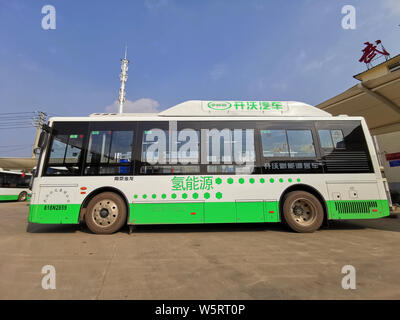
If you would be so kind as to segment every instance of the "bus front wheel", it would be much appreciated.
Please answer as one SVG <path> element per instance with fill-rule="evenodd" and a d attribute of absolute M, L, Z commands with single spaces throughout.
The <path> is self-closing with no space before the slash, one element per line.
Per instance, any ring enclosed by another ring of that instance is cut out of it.
<path fill-rule="evenodd" d="M 113 192 L 105 192 L 97 195 L 91 199 L 87 207 L 87 210 L 85 214 L 85 222 L 91 232 L 98 234 L 111 234 L 117 232 L 124 224 L 126 222 L 127 210 L 126 206 L 122 198 Z"/>
<path fill-rule="evenodd" d="M 26 201 L 27 199 L 27 192 L 24 191 L 20 193 L 18 197 L 18 201 L 21 202 Z"/>
<path fill-rule="evenodd" d="M 319 229 L 323 222 L 324 216 L 324 211 L 321 203 L 315 196 L 307 192 L 301 191 L 296 191 L 288 193 L 284 198 L 283 211 L 284 219 L 287 225 L 294 231 L 302 233 L 310 233 Z"/>

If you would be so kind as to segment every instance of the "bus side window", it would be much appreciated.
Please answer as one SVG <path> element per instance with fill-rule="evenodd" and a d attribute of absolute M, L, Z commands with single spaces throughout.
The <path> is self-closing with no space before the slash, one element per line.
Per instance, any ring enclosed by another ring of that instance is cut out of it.
<path fill-rule="evenodd" d="M 335 149 L 345 149 L 345 145 L 344 138 L 342 130 L 338 129 L 334 130 L 330 130 L 333 142 Z"/>
<path fill-rule="evenodd" d="M 94 163 L 92 164 L 107 163 L 108 161 L 109 151 L 111 139 L 111 131 L 91 131 L 89 139 L 87 156 L 86 163 Z"/>
<path fill-rule="evenodd" d="M 311 130 L 261 130 L 262 154 L 264 158 L 312 158 L 316 157 L 316 153 Z"/>
<path fill-rule="evenodd" d="M 49 161 L 50 164 L 75 164 L 79 162 L 79 157 L 81 152 L 82 146 L 82 136 L 76 135 L 61 135 L 54 138 Z"/>
<path fill-rule="evenodd" d="M 7 177 L 8 187 L 12 188 L 16 188 L 17 186 L 18 179 L 18 175 L 14 174 L 11 174 L 7 175 Z"/>
<path fill-rule="evenodd" d="M 79 175 L 79 169 L 78 164 L 80 160 L 82 150 L 83 134 L 65 134 L 63 135 L 58 135 L 53 138 L 50 155 L 48 162 L 48 166 L 46 171 L 46 175 Z"/>
<path fill-rule="evenodd" d="M 301 158 L 316 157 L 316 154 L 312 134 L 311 130 L 287 130 L 288 141 L 290 153 L 290 158 Z"/>
<path fill-rule="evenodd" d="M 222 129 L 207 129 L 207 142 L 208 146 L 207 151 L 207 172 L 214 174 L 222 173 L 229 174 L 237 173 L 244 174 L 250 174 L 254 172 L 256 159 L 254 137 L 254 129 L 246 128 L 248 129 L 231 129 L 226 128 Z"/>
<path fill-rule="evenodd" d="M 110 152 L 110 156 L 109 163 L 130 163 L 132 159 L 132 154 L 133 138 L 134 138 L 131 131 L 113 131 L 113 137 Z"/>
<path fill-rule="evenodd" d="M 65 152 L 67 146 L 66 142 L 68 139 L 67 140 L 67 135 L 62 135 L 54 137 L 53 143 L 51 148 L 51 152 L 49 160 L 49 164 L 61 164 L 64 162 L 64 158 Z"/>
<path fill-rule="evenodd" d="M 177 134 L 176 153 L 176 157 L 179 163 L 184 165 L 187 164 L 199 164 L 200 154 L 200 134 L 198 130 L 187 128 L 182 130 L 178 130 Z"/>
<path fill-rule="evenodd" d="M 285 130 L 261 130 L 262 149 L 263 157 L 289 157 L 289 152 L 287 138 Z"/>
<path fill-rule="evenodd" d="M 320 140 L 321 146 L 322 148 L 327 149 L 333 149 L 333 144 L 331 135 L 330 130 L 319 130 L 318 132 Z"/>
<path fill-rule="evenodd" d="M 133 131 L 129 130 L 120 131 L 112 130 L 104 130 L 100 131 L 96 130 L 91 130 L 88 145 L 88 151 L 86 159 L 85 175 L 117 175 L 130 174 L 131 172 L 132 151 L 133 143 Z"/>
<path fill-rule="evenodd" d="M 150 174 L 154 175 L 171 174 L 196 174 L 200 173 L 200 167 L 199 163 L 200 153 L 200 131 L 189 128 L 170 132 L 170 130 L 155 128 L 143 130 L 142 142 L 140 174 Z"/>
<path fill-rule="evenodd" d="M 152 165 L 165 165 L 169 163 L 169 152 L 170 147 L 169 140 L 169 134 L 167 130 L 157 129 L 159 128 L 154 128 L 150 130 L 144 130 L 142 138 L 142 143 L 141 162 Z"/>
<path fill-rule="evenodd" d="M 324 149 L 345 149 L 344 135 L 341 129 L 332 129 L 330 130 L 318 130 L 321 146 Z"/>
<path fill-rule="evenodd" d="M 43 175 L 48 176 L 77 176 L 81 174 L 81 164 L 87 132 L 87 123 L 81 122 L 72 123 L 56 122 L 53 125 L 53 133 L 49 143 L 50 143 L 46 157 L 43 171 Z"/>

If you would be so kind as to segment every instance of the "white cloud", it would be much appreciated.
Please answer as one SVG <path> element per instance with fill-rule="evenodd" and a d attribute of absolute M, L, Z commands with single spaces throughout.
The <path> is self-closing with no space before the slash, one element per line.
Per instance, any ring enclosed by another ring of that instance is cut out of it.
<path fill-rule="evenodd" d="M 302 72 L 306 72 L 315 71 L 321 69 L 334 60 L 337 56 L 336 54 L 330 54 L 328 55 L 327 55 L 321 59 L 317 59 L 313 58 L 310 62 L 306 61 L 305 62 L 306 55 L 304 55 L 304 59 L 302 59 L 298 61 L 300 69 Z"/>
<path fill-rule="evenodd" d="M 160 111 L 159 108 L 160 104 L 157 101 L 150 98 L 142 98 L 135 101 L 127 100 L 126 100 L 124 104 L 124 113 L 157 113 Z M 119 105 L 118 101 L 115 101 L 114 103 L 110 105 L 105 108 L 105 112 L 110 113 L 117 113 L 119 109 Z"/>
<path fill-rule="evenodd" d="M 265 1 L 263 0 L 254 0 L 253 4 L 252 2 L 253 7 L 257 10 L 264 9 L 265 5 Z"/>
<path fill-rule="evenodd" d="M 144 4 L 146 8 L 150 9 L 157 9 L 168 5 L 168 0 L 145 0 Z"/>
<path fill-rule="evenodd" d="M 259 78 L 256 84 L 258 88 L 259 92 L 265 93 L 266 92 L 270 92 L 274 93 L 279 92 L 285 92 L 287 91 L 289 86 L 287 82 L 281 81 L 275 82 L 277 81 L 271 81 L 270 77 Z"/>
<path fill-rule="evenodd" d="M 279 91 L 287 91 L 288 89 L 288 84 L 285 82 L 274 82 L 273 84 L 272 82 L 271 88 L 275 89 Z"/>
<path fill-rule="evenodd" d="M 212 69 L 209 74 L 212 80 L 216 81 L 217 80 L 221 79 L 226 73 L 227 69 L 225 64 L 216 64 Z"/>
<path fill-rule="evenodd" d="M 400 1 L 398 0 L 384 0 L 383 4 L 391 13 L 391 15 L 399 15 L 400 13 Z"/>

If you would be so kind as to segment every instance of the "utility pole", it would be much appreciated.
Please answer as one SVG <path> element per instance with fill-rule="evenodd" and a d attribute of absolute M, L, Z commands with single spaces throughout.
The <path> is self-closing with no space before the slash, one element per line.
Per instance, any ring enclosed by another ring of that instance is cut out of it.
<path fill-rule="evenodd" d="M 44 112 L 40 112 L 39 115 L 39 117 L 37 125 L 37 129 L 34 143 L 32 151 L 32 158 L 34 158 L 36 157 L 35 150 L 38 146 L 38 144 L 40 136 L 42 125 L 43 125 L 46 118 L 46 114 Z"/>
<path fill-rule="evenodd" d="M 125 101 L 125 97 L 126 93 L 125 88 L 125 84 L 128 78 L 128 73 L 127 75 L 129 60 L 127 60 L 127 45 L 125 48 L 125 55 L 124 59 L 121 60 L 121 72 L 120 76 L 121 86 L 119 91 L 119 95 L 118 99 L 119 103 L 119 113 L 123 113 L 123 105 Z"/>

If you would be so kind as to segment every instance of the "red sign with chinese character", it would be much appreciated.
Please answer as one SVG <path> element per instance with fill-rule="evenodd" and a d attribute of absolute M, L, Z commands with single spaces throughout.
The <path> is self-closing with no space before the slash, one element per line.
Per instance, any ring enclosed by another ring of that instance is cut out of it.
<path fill-rule="evenodd" d="M 369 42 L 365 42 L 366 47 L 362 50 L 363 54 L 363 55 L 359 60 L 359 62 L 363 62 L 367 64 L 369 64 L 377 54 L 378 53 L 384 56 L 389 56 L 389 54 L 382 45 L 381 40 L 377 40 L 375 41 L 376 45 L 373 45 L 373 44 Z M 376 46 L 380 44 L 381 46 L 381 50 L 378 50 Z"/>

